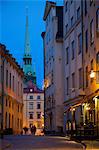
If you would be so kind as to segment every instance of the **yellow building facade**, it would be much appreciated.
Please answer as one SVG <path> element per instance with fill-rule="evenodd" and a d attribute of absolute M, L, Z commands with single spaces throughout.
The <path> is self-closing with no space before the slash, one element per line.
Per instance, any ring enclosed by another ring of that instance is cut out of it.
<path fill-rule="evenodd" d="M 23 119 L 23 78 L 24 74 L 23 71 L 16 61 L 9 52 L 4 45 L 0 44 L 0 104 L 1 108 L 0 113 L 0 118 L 1 130 L 3 130 L 6 135 L 6 132 L 13 132 L 14 134 L 18 134 L 22 131 Z"/>

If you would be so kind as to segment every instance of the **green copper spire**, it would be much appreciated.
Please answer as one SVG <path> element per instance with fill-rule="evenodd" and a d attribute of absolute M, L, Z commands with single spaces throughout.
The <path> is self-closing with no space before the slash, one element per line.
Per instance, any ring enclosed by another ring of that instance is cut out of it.
<path fill-rule="evenodd" d="M 23 54 L 27 57 L 28 57 L 32 56 L 30 54 L 30 45 L 29 36 L 29 32 L 28 19 L 28 6 L 26 9 L 26 27 L 25 40 L 25 54 Z"/>
<path fill-rule="evenodd" d="M 28 15 L 28 8 L 26 8 L 26 27 L 25 40 L 25 44 L 24 55 L 23 60 L 24 64 L 23 68 L 25 75 L 26 81 L 32 80 L 34 84 L 35 83 L 36 85 L 36 74 L 32 69 L 32 59 L 30 51 L 30 45 L 29 34 L 29 30 Z"/>

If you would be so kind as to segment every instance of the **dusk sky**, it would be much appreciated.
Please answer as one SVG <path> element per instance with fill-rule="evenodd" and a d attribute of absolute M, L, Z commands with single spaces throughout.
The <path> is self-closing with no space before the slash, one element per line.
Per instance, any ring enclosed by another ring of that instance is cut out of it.
<path fill-rule="evenodd" d="M 0 0 L 0 43 L 4 44 L 11 54 L 13 54 L 13 57 L 15 57 L 20 65 L 22 66 L 23 64 L 23 60 L 22 60 L 24 53 L 25 37 L 25 33 L 26 15 L 26 7 L 28 7 L 29 21 L 29 27 L 30 43 L 31 49 L 32 61 L 33 65 L 35 62 L 37 79 L 37 84 L 41 87 L 42 87 L 43 81 L 43 42 L 41 36 L 42 31 L 46 30 L 45 29 L 44 20 L 43 22 L 43 17 L 45 6 L 45 4 L 46 0 Z M 62 2 L 62 0 L 56 0 L 57 4 L 63 3 Z"/>

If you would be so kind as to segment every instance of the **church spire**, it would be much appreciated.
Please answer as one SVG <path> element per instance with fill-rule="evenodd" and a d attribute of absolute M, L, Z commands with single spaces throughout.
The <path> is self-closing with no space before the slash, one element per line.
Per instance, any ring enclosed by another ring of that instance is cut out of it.
<path fill-rule="evenodd" d="M 29 30 L 28 17 L 28 6 L 26 9 L 26 27 L 25 40 L 25 54 L 23 55 L 27 56 L 31 56 L 30 53 L 30 47 L 29 34 Z"/>
<path fill-rule="evenodd" d="M 36 75 L 32 68 L 32 59 L 30 51 L 30 46 L 29 33 L 29 29 L 28 14 L 28 8 L 26 8 L 26 25 L 25 40 L 25 44 L 24 55 L 23 60 L 24 64 L 23 68 L 25 75 L 25 82 L 30 81 L 28 80 L 32 80 L 35 85 L 36 83 Z"/>

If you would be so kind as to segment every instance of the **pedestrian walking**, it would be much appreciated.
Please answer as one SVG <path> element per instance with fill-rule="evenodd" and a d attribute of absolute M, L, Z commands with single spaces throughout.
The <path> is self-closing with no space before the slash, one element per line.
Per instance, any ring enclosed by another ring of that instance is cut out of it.
<path fill-rule="evenodd" d="M 34 130 L 34 136 L 36 132 L 36 126 L 35 125 L 33 126 Z"/>
<path fill-rule="evenodd" d="M 31 126 L 30 130 L 31 128 L 31 133 L 33 136 L 34 132 L 34 126 Z"/>

